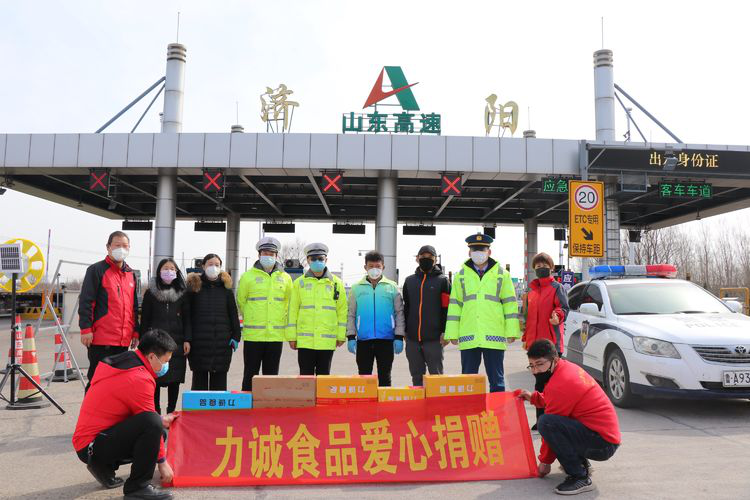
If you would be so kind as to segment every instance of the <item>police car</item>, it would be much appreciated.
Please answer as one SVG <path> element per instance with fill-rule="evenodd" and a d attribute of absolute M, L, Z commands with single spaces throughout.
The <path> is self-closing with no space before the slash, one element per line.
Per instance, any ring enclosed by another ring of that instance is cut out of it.
<path fill-rule="evenodd" d="M 565 358 L 583 368 L 601 383 L 614 404 L 621 407 L 633 406 L 639 396 L 702 398 L 750 398 L 750 317 L 741 314 L 742 305 L 735 301 L 722 301 L 694 283 L 673 279 L 678 272 L 673 265 L 595 266 L 590 269 L 591 280 L 577 284 L 568 293 L 570 311 L 565 323 Z"/>

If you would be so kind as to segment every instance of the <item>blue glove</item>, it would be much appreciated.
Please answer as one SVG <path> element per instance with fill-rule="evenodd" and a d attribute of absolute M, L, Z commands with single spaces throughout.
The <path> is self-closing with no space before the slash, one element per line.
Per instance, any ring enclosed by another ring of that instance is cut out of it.
<path fill-rule="evenodd" d="M 229 344 L 231 347 L 233 352 L 234 352 L 238 349 L 239 345 L 239 342 L 233 339 L 230 339 Z"/>
<path fill-rule="evenodd" d="M 356 354 L 357 346 L 357 341 L 354 339 L 348 341 L 347 346 L 349 352 L 353 354 Z"/>
<path fill-rule="evenodd" d="M 397 339 L 395 340 L 394 341 L 394 354 L 399 355 L 403 350 L 404 345 L 403 340 Z"/>

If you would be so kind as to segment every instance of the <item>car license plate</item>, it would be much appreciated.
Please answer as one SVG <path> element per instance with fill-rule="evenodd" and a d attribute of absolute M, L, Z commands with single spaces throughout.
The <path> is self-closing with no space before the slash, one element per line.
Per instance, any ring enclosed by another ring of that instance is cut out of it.
<path fill-rule="evenodd" d="M 750 370 L 743 371 L 723 371 L 723 387 L 750 387 Z"/>

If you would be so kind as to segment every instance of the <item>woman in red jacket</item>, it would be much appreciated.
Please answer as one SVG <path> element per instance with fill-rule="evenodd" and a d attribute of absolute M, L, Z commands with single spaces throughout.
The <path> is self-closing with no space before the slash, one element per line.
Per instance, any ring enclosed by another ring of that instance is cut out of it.
<path fill-rule="evenodd" d="M 553 259 L 546 253 L 538 253 L 531 261 L 537 278 L 530 283 L 525 310 L 526 314 L 525 329 L 522 339 L 523 345 L 526 349 L 536 341 L 545 339 L 550 340 L 556 347 L 560 357 L 563 352 L 564 322 L 569 310 L 567 295 L 561 285 L 550 276 L 554 265 Z M 535 390 L 541 393 L 544 389 L 545 383 L 536 376 Z M 543 408 L 537 408 L 537 420 L 544 412 Z M 531 430 L 536 430 L 538 425 L 534 424 Z"/>

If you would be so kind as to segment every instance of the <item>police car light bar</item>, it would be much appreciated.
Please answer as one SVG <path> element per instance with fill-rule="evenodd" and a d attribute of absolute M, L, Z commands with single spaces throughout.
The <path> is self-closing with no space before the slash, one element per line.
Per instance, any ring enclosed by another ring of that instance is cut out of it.
<path fill-rule="evenodd" d="M 652 277 L 673 278 L 677 276 L 677 269 L 674 265 L 666 264 L 658 264 L 656 265 L 628 265 L 610 266 L 604 265 L 594 266 L 589 269 L 589 273 L 592 279 L 608 277 Z"/>

